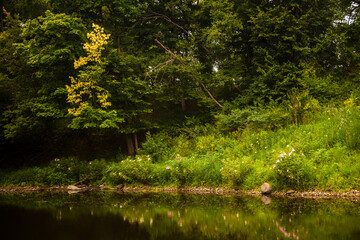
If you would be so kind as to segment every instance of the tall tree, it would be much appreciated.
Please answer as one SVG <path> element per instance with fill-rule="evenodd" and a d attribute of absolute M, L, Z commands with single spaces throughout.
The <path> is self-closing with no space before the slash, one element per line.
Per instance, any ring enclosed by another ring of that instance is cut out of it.
<path fill-rule="evenodd" d="M 64 118 L 66 114 L 66 93 L 65 86 L 69 81 L 68 74 L 72 72 L 74 59 L 81 53 L 81 47 L 77 46 L 84 41 L 84 28 L 79 19 L 73 18 L 64 14 L 54 14 L 47 12 L 45 16 L 35 19 L 27 21 L 21 31 L 21 42 L 13 44 L 15 57 L 11 57 L 8 66 L 10 73 L 7 79 L 7 84 L 12 90 L 11 102 L 4 114 L 5 120 L 4 133 L 7 138 L 16 138 L 21 137 L 23 133 L 32 135 L 32 131 L 40 127 L 42 130 L 49 123 L 57 119 L 59 120 Z M 11 64 L 15 60 L 19 64 Z"/>

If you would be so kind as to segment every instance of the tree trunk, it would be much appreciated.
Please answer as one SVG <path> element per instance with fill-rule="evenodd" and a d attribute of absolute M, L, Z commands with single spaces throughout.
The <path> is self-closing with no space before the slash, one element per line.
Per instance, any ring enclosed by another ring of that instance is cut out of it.
<path fill-rule="evenodd" d="M 4 30 L 3 18 L 3 14 L 6 14 L 3 12 L 3 8 L 5 7 L 1 6 L 0 7 L 1 7 L 0 12 L 0 32 L 3 32 Z"/>
<path fill-rule="evenodd" d="M 121 53 L 120 42 L 120 36 L 118 36 L 117 39 L 117 44 L 118 46 L 117 51 L 119 55 Z"/>
<path fill-rule="evenodd" d="M 139 153 L 138 152 L 138 142 L 137 135 L 138 134 L 134 133 L 134 137 L 135 149 L 135 154 Z"/>
<path fill-rule="evenodd" d="M 181 106 L 183 111 L 187 110 L 186 109 L 186 102 L 184 97 L 182 95 L 181 100 Z"/>
<path fill-rule="evenodd" d="M 126 141 L 128 152 L 129 155 L 132 156 L 134 155 L 134 149 L 133 138 L 131 134 L 126 134 Z"/>

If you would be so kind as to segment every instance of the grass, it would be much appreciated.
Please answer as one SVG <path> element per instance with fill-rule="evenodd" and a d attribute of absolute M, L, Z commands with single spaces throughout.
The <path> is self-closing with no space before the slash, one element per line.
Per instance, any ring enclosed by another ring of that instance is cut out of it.
<path fill-rule="evenodd" d="M 258 127 L 253 123 L 244 128 L 247 124 L 242 120 L 240 129 L 229 132 L 216 125 L 210 125 L 188 129 L 185 134 L 175 137 L 171 137 L 164 132 L 153 135 L 149 135 L 138 156 L 119 161 L 113 160 L 96 160 L 89 162 L 80 162 L 75 158 L 55 159 L 46 167 L 37 167 L 12 171 L 0 171 L 0 185 L 64 185 L 76 182 L 88 175 L 91 184 L 103 184 L 116 185 L 120 183 L 134 185 L 144 184 L 154 186 L 196 186 L 229 187 L 246 190 L 257 189 L 265 182 L 269 182 L 275 190 L 295 189 L 300 190 L 333 190 L 337 191 L 355 189 L 360 187 L 360 158 L 359 150 L 360 144 L 360 109 L 355 106 L 345 106 L 341 108 L 326 108 L 312 116 L 313 121 L 297 126 L 290 124 L 274 129 Z"/>

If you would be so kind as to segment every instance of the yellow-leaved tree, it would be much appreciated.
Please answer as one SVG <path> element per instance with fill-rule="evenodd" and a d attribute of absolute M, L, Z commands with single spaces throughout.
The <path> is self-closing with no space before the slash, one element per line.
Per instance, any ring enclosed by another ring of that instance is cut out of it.
<path fill-rule="evenodd" d="M 83 49 L 86 51 L 87 55 L 74 61 L 74 69 L 81 69 L 77 77 L 70 77 L 71 85 L 66 87 L 68 94 L 67 100 L 72 106 L 68 109 L 68 113 L 73 116 L 73 121 L 69 126 L 73 128 L 87 128 L 91 127 L 98 128 L 118 128 L 118 123 L 123 122 L 123 119 L 119 118 L 115 110 L 108 110 L 111 105 L 109 91 L 105 89 L 102 85 L 104 82 L 104 75 L 106 63 L 102 56 L 102 52 L 108 42 L 110 35 L 105 33 L 103 28 L 93 23 L 93 31 L 87 34 L 88 42 L 84 44 Z"/>

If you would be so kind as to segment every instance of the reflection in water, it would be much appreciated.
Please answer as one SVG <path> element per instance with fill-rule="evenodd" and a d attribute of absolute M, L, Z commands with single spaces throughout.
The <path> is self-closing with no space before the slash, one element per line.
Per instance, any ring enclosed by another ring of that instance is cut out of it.
<path fill-rule="evenodd" d="M 266 195 L 262 195 L 261 198 L 261 199 L 264 204 L 270 204 L 271 202 L 271 197 Z"/>
<path fill-rule="evenodd" d="M 342 200 L 317 200 L 270 198 L 270 197 L 192 195 L 180 194 L 121 194 L 110 192 L 91 192 L 87 193 L 75 194 L 60 193 L 56 194 L 0 195 L 0 228 L 2 239 L 170 239 L 316 239 L 360 239 L 360 228 L 358 223 L 360 220 L 359 203 Z"/>

